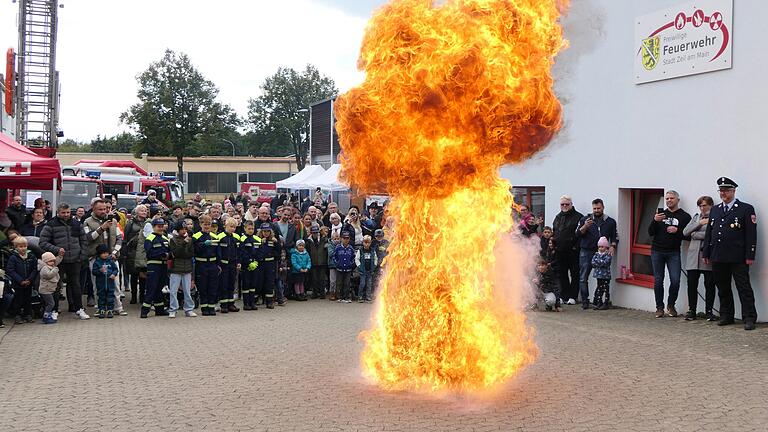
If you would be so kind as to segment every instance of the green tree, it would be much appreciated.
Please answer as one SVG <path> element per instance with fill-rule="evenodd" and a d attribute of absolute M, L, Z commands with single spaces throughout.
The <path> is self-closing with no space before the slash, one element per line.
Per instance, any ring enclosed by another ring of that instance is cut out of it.
<path fill-rule="evenodd" d="M 91 152 L 90 144 L 83 143 L 72 139 L 66 139 L 58 145 L 58 152 Z"/>
<path fill-rule="evenodd" d="M 207 136 L 218 136 L 232 130 L 240 124 L 239 119 L 231 107 L 216 100 L 218 95 L 218 88 L 195 68 L 186 54 L 166 50 L 164 57 L 159 61 L 152 63 L 149 68 L 137 77 L 139 85 L 138 95 L 139 103 L 132 106 L 121 115 L 121 121 L 128 124 L 137 132 L 138 140 L 134 148 L 136 154 L 146 153 L 150 155 L 176 155 L 178 168 L 177 177 L 183 179 L 183 158 L 187 153 L 187 146 L 193 146 L 199 138 Z"/>
<path fill-rule="evenodd" d="M 303 72 L 298 72 L 294 69 L 282 67 L 273 75 L 267 78 L 261 87 L 262 93 L 259 97 L 249 100 L 248 120 L 251 132 L 249 146 L 252 154 L 262 156 L 283 156 L 294 153 L 299 170 L 303 168 L 307 161 L 309 142 L 309 114 L 307 110 L 311 103 L 335 97 L 339 93 L 333 80 L 323 75 L 312 65 L 307 65 Z"/>
<path fill-rule="evenodd" d="M 107 138 L 102 138 L 99 134 L 95 139 L 91 141 L 90 146 L 92 152 L 99 153 L 127 153 L 132 152 L 134 148 L 138 145 L 139 140 L 135 135 L 126 132 Z"/>

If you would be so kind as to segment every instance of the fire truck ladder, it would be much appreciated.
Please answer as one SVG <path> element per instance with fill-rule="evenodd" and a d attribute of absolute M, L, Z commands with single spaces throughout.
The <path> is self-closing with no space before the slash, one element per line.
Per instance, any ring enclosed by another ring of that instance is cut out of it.
<path fill-rule="evenodd" d="M 58 0 L 21 0 L 19 15 L 18 83 L 17 102 L 17 141 L 37 152 L 52 155 L 57 145 L 58 113 L 58 73 L 55 68 Z"/>

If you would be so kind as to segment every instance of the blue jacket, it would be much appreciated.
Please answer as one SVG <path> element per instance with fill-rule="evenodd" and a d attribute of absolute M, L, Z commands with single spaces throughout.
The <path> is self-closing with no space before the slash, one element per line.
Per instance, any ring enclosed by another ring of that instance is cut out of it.
<path fill-rule="evenodd" d="M 311 260 L 309 255 L 307 251 L 300 252 L 296 249 L 292 249 L 290 254 L 291 260 L 292 273 L 300 273 L 300 270 L 304 269 L 309 270 L 311 267 Z"/>
<path fill-rule="evenodd" d="M 28 280 L 33 284 L 38 276 L 37 259 L 31 251 L 27 250 L 26 256 L 22 257 L 16 252 L 13 253 L 7 262 L 5 270 L 14 287 L 20 287 L 21 281 Z"/>
<path fill-rule="evenodd" d="M 351 244 L 345 247 L 343 244 L 340 244 L 335 247 L 334 254 L 333 253 L 337 271 L 346 272 L 350 272 L 354 269 L 355 265 L 355 249 L 351 245 Z"/>
<path fill-rule="evenodd" d="M 109 278 L 113 275 L 118 276 L 118 269 L 116 263 L 112 260 L 108 258 L 106 259 L 96 258 L 91 269 L 92 274 L 95 276 L 95 280 L 97 287 L 107 287 L 107 292 L 115 286 L 115 280 Z M 101 270 L 102 266 L 107 266 L 106 273 L 102 273 Z"/>
<path fill-rule="evenodd" d="M 610 254 L 606 252 L 604 253 L 596 252 L 593 256 L 591 264 L 593 268 L 593 277 L 597 279 L 611 279 L 611 264 L 612 258 Z"/>
<path fill-rule="evenodd" d="M 164 264 L 170 254 L 169 239 L 164 235 L 160 235 L 152 233 L 145 238 L 144 245 L 148 264 Z"/>
<path fill-rule="evenodd" d="M 601 236 L 606 237 L 610 244 L 618 244 L 619 240 L 616 221 L 612 218 L 604 214 L 602 218 L 596 219 L 590 228 L 582 235 L 581 228 L 585 223 L 588 218 L 592 217 L 592 214 L 587 214 L 579 220 L 576 230 L 576 236 L 579 240 L 579 245 L 581 249 L 592 251 L 597 251 L 598 247 L 597 244 Z"/>

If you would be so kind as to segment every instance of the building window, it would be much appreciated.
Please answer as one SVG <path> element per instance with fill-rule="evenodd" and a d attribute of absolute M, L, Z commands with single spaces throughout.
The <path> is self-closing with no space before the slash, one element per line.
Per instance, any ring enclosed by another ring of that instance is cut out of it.
<path fill-rule="evenodd" d="M 290 177 L 291 175 L 290 173 L 270 172 L 249 172 L 248 175 L 248 182 L 263 183 L 274 183 L 278 181 L 283 180 Z"/>
<path fill-rule="evenodd" d="M 535 217 L 545 218 L 545 187 L 513 187 L 513 191 L 512 191 L 515 202 L 520 205 L 526 205 Z"/>
<path fill-rule="evenodd" d="M 662 206 L 664 195 L 664 189 L 631 189 L 631 213 L 630 252 L 629 269 L 636 280 L 653 283 L 653 270 L 651 262 L 651 238 L 647 231 L 649 227 L 658 207 Z"/>
<path fill-rule="evenodd" d="M 238 191 L 237 182 L 237 173 L 211 173 L 191 172 L 186 174 L 188 179 L 187 190 L 190 193 L 233 193 Z"/>
<path fill-rule="evenodd" d="M 243 183 L 248 182 L 248 173 L 238 173 L 238 183 Z"/>

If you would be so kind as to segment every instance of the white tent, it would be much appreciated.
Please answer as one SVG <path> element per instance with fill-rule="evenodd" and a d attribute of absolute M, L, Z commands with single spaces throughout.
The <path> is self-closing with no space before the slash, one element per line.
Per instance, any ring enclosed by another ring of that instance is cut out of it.
<path fill-rule="evenodd" d="M 307 189 L 311 186 L 304 185 L 304 183 L 324 173 L 325 171 L 320 165 L 308 165 L 298 173 L 286 179 L 276 182 L 276 187 L 282 189 Z"/>
<path fill-rule="evenodd" d="M 338 177 L 341 168 L 341 164 L 334 164 L 326 171 L 321 175 L 313 179 L 308 184 L 313 187 L 319 187 L 324 190 L 333 191 L 341 191 L 348 190 L 349 186 L 341 182 Z"/>

